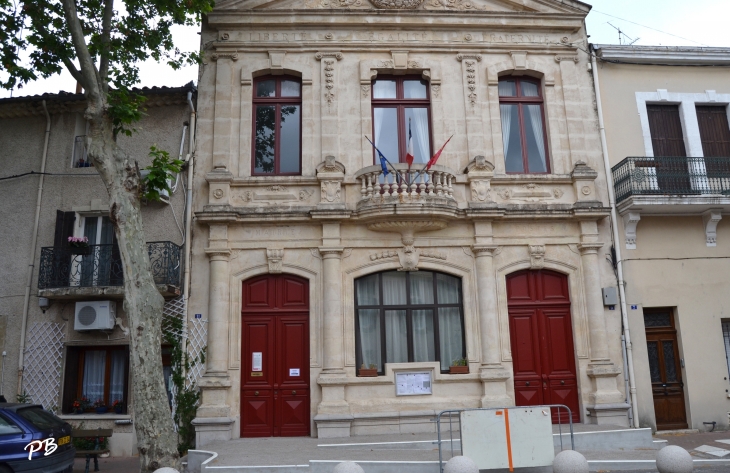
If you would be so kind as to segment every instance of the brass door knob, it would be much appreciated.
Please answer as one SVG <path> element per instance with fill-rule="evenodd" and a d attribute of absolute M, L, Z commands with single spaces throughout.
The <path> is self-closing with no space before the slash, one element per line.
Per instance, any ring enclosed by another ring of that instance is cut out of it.
<path fill-rule="evenodd" d="M 530 382 L 526 382 L 525 384 L 526 386 L 530 386 Z"/>
<path fill-rule="evenodd" d="M 295 391 L 294 389 L 292 392 L 292 395 L 296 395 L 297 393 L 296 389 Z"/>
<path fill-rule="evenodd" d="M 259 391 L 255 391 L 254 395 L 257 396 L 259 396 Z"/>
<path fill-rule="evenodd" d="M 561 380 L 561 385 L 564 385 L 565 383 L 565 381 L 563 380 Z"/>

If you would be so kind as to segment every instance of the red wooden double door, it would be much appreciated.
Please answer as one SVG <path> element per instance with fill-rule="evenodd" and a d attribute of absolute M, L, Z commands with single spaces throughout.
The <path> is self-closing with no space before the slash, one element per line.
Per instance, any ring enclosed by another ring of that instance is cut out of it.
<path fill-rule="evenodd" d="M 513 363 L 516 406 L 559 404 L 566 405 L 571 409 L 573 422 L 580 422 L 576 368 L 567 275 L 547 270 L 531 271 L 527 270 L 515 273 L 507 277 L 508 306 L 511 348 Z M 567 422 L 567 411 L 552 409 L 553 422 Z"/>
<path fill-rule="evenodd" d="M 242 298 L 241 437 L 294 436 L 307 436 L 310 432 L 309 339 L 309 288 L 306 280 L 291 275 L 265 275 L 243 282 Z"/>

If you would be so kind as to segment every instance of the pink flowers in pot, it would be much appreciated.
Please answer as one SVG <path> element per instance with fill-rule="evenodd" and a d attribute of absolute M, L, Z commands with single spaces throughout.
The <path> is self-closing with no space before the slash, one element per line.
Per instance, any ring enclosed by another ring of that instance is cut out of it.
<path fill-rule="evenodd" d="M 69 236 L 68 239 L 69 246 L 74 247 L 87 247 L 89 246 L 88 239 L 86 236 L 81 237 L 77 237 Z"/>

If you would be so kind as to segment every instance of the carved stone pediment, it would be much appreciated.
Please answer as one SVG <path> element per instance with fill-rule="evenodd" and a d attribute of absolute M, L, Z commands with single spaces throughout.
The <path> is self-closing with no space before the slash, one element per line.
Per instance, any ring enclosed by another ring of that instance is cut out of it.
<path fill-rule="evenodd" d="M 345 166 L 341 163 L 337 161 L 334 156 L 326 156 L 324 161 L 319 164 L 316 169 L 317 174 L 324 173 L 345 173 Z"/>

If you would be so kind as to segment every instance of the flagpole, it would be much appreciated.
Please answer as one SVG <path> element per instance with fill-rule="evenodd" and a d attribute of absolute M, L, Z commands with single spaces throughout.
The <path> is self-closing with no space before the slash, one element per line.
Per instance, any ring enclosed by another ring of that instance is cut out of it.
<path fill-rule="evenodd" d="M 393 171 L 396 177 L 396 181 L 400 180 L 400 175 L 399 175 L 397 170 L 393 165 L 382 153 L 367 136 L 368 135 L 364 135 L 365 137 L 368 141 L 383 159 L 385 159 L 386 163 L 389 164 Z"/>
<path fill-rule="evenodd" d="M 423 174 L 427 167 L 429 167 L 429 163 L 433 160 L 433 156 L 424 166 L 418 174 L 416 175 L 416 179 Z M 447 141 L 444 144 L 437 154 L 440 156 L 440 154 L 448 143 L 453 137 L 453 135 L 451 135 Z"/>

